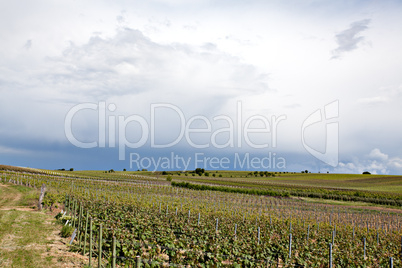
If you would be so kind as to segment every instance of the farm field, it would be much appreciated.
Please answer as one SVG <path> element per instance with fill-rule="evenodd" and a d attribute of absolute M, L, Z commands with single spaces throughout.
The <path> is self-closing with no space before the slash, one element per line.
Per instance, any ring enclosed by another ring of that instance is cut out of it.
<path fill-rule="evenodd" d="M 252 176 L 244 177 L 251 172 L 218 172 L 222 174 L 222 178 L 203 177 L 203 179 L 222 181 L 228 182 L 228 184 L 233 183 L 240 183 L 245 185 L 258 184 L 256 185 L 271 184 L 282 184 L 315 187 L 350 189 L 356 189 L 374 191 L 380 191 L 396 193 L 402 193 L 402 176 L 374 175 L 348 174 L 327 174 L 311 173 L 305 174 L 301 173 L 289 174 L 275 174 L 275 177 L 260 177 L 259 175 L 256 177 Z M 182 179 L 182 175 L 175 178 Z M 190 177 L 185 179 L 192 180 L 192 178 Z"/>
<path fill-rule="evenodd" d="M 206 182 L 219 184 L 252 186 L 259 187 L 262 185 L 288 185 L 342 189 L 351 189 L 373 191 L 379 191 L 402 194 L 402 176 L 396 175 L 377 175 L 347 174 L 293 173 L 275 173 L 275 177 L 263 177 L 250 175 L 250 171 L 208 171 L 209 176 L 201 175 L 191 176 L 192 173 L 175 171 L 176 172 L 169 172 L 172 177 L 181 181 L 187 181 Z M 133 175 L 158 177 L 162 177 L 166 178 L 167 175 L 163 176 L 161 172 L 133 171 L 124 172 L 122 171 L 116 171 L 113 173 L 105 173 L 105 171 L 62 171 L 61 173 L 70 175 L 74 174 L 82 176 L 97 177 L 119 178 L 123 175 Z M 215 173 L 215 177 L 211 176 Z M 217 176 L 222 175 L 222 177 Z"/>
<path fill-rule="evenodd" d="M 3 171 L 0 175 L 3 183 L 13 183 L 37 188 L 44 183 L 49 188 L 43 204 L 49 208 L 58 204 L 64 207 L 65 213 L 58 216 L 58 222 L 63 224 L 64 233 L 77 229 L 75 240 L 70 249 L 86 256 L 91 255 L 92 264 L 114 265 L 113 263 L 130 266 L 140 264 L 146 267 L 174 266 L 187 265 L 194 267 L 218 266 L 229 267 L 328 267 L 330 260 L 337 267 L 388 267 L 391 258 L 396 268 L 400 266 L 401 212 L 396 206 L 391 210 L 357 208 L 318 203 L 305 202 L 299 198 L 262 195 L 239 192 L 226 192 L 226 188 L 244 191 L 257 187 L 267 178 L 245 177 L 249 172 L 228 172 L 220 177 L 177 174 L 168 174 L 140 172 L 68 171 L 61 172 L 45 171 L 42 175 L 9 171 Z M 197 190 L 180 186 L 190 181 L 191 186 L 216 187 Z M 337 174 L 320 174 L 321 178 L 328 176 L 327 181 L 336 181 Z M 307 182 L 309 174 L 288 174 Z M 345 176 L 352 181 L 366 178 L 358 175 Z M 286 183 L 272 192 L 284 194 Z M 328 258 L 331 243 L 332 259 Z M 278 181 L 280 175 L 270 179 Z M 235 183 L 248 183 L 243 187 Z M 398 193 L 393 193 L 393 197 L 399 197 Z M 325 182 L 318 187 L 326 187 Z"/>

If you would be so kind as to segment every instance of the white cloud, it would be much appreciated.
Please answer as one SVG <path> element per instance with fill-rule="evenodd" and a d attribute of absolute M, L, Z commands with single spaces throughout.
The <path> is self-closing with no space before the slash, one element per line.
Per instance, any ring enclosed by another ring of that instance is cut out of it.
<path fill-rule="evenodd" d="M 376 160 L 384 161 L 388 160 L 388 155 L 383 153 L 377 148 L 376 148 L 372 150 L 369 155 L 370 158 Z"/>
<path fill-rule="evenodd" d="M 368 171 L 373 174 L 397 174 L 402 172 L 402 158 L 396 157 L 390 157 L 379 149 L 375 147 L 369 154 L 364 157 L 356 157 L 350 162 L 340 162 L 338 166 L 334 170 L 334 172 L 347 173 L 361 173 L 365 171 Z"/>
<path fill-rule="evenodd" d="M 402 172 L 402 158 L 396 157 L 392 157 L 394 158 L 389 159 L 388 163 L 390 167 L 394 168 L 398 170 L 401 170 Z"/>
<path fill-rule="evenodd" d="M 359 103 L 371 105 L 378 104 L 388 103 L 387 102 L 391 100 L 387 97 L 383 96 L 375 96 L 377 97 L 361 98 L 357 100 Z"/>

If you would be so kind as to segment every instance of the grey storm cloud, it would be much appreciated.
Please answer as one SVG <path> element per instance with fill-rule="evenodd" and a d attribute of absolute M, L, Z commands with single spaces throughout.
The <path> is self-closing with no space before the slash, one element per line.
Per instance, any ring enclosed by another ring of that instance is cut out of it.
<path fill-rule="evenodd" d="M 32 40 L 27 40 L 24 46 L 25 49 L 29 50 L 32 46 Z"/>
<path fill-rule="evenodd" d="M 357 21 L 352 23 L 348 29 L 342 31 L 335 36 L 338 47 L 334 50 L 332 51 L 333 57 L 331 58 L 340 58 L 341 54 L 345 52 L 351 51 L 357 49 L 359 43 L 360 43 L 364 40 L 364 36 L 359 36 L 359 34 L 368 28 L 368 24 L 369 24 L 371 20 L 369 19 L 365 19 L 363 20 Z"/>
<path fill-rule="evenodd" d="M 87 95 L 94 95 L 106 98 L 112 95 L 122 95 L 161 90 L 175 90 L 182 93 L 191 89 L 192 94 L 198 92 L 204 94 L 208 93 L 216 95 L 217 90 L 224 95 L 232 95 L 242 91 L 257 92 L 268 90 L 267 79 L 267 74 L 260 73 L 254 66 L 242 63 L 239 59 L 216 49 L 213 44 L 206 47 L 195 47 L 184 44 L 159 44 L 152 41 L 140 31 L 128 28 L 123 28 L 114 36 L 109 38 L 93 37 L 86 44 L 78 46 L 72 43 L 69 48 L 65 50 L 62 57 L 57 57 L 50 59 L 53 63 L 52 70 L 43 75 L 43 80 L 52 85 L 59 85 L 66 88 L 70 91 L 86 92 Z"/>

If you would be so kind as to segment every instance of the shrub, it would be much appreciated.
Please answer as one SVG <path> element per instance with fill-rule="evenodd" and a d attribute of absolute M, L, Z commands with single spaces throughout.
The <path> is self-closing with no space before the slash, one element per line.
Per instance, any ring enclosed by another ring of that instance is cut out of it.
<path fill-rule="evenodd" d="M 172 181 L 172 177 L 170 175 L 166 177 L 168 178 L 166 180 L 170 182 Z"/>
<path fill-rule="evenodd" d="M 72 226 L 68 225 L 64 225 L 61 231 L 61 236 L 65 238 L 66 237 L 67 237 L 71 236 L 74 230 L 74 228 Z"/>
<path fill-rule="evenodd" d="M 56 220 L 57 220 L 63 216 L 64 215 L 60 212 L 55 216 Z"/>

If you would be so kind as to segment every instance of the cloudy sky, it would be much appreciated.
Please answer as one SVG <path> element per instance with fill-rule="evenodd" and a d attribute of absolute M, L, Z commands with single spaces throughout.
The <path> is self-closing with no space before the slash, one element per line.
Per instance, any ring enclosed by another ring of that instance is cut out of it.
<path fill-rule="evenodd" d="M 402 75 L 402 29 L 402 3 L 397 1 L 204 1 L 160 0 L 148 1 L 0 1 L 0 124 L 0 163 L 51 169 L 63 168 L 90 169 L 136 169 L 138 164 L 153 170 L 158 160 L 167 162 L 162 169 L 182 169 L 181 165 L 173 165 L 172 155 L 189 162 L 189 168 L 205 165 L 208 170 L 214 167 L 206 160 L 195 162 L 195 157 L 228 158 L 229 168 L 289 171 L 311 170 L 325 172 L 360 173 L 365 170 L 382 174 L 402 174 Z M 255 157 L 254 165 L 246 163 Z"/>

